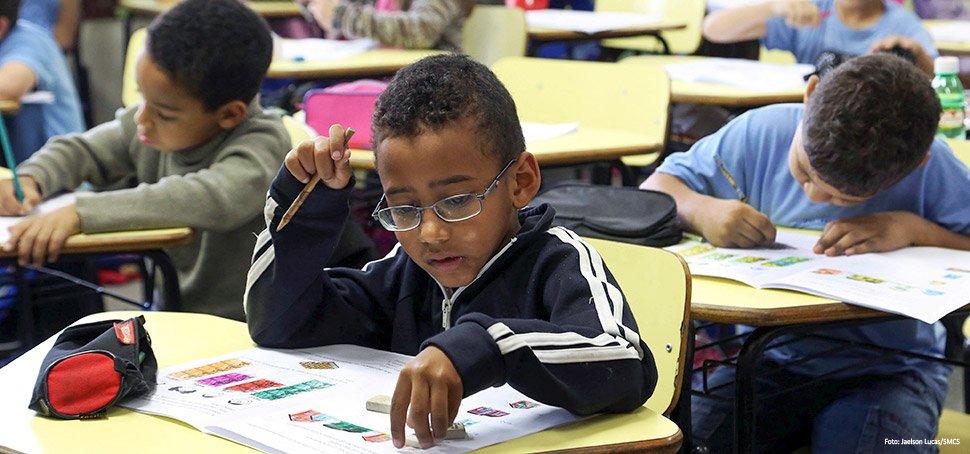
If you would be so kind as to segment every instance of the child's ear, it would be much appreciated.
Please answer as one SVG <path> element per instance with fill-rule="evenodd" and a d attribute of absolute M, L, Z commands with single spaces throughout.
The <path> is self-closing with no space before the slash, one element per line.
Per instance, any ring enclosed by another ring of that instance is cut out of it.
<path fill-rule="evenodd" d="M 805 92 L 803 98 L 803 103 L 807 106 L 809 102 L 809 99 L 811 95 L 815 90 L 820 80 L 817 75 L 812 75 L 808 80 L 806 86 Z"/>
<path fill-rule="evenodd" d="M 513 204 L 516 209 L 520 209 L 528 205 L 531 200 L 537 193 L 541 184 L 541 174 L 535 156 L 528 152 L 522 152 L 516 164 L 514 164 L 511 170 L 513 176 L 511 185 Z"/>
<path fill-rule="evenodd" d="M 246 117 L 248 110 L 248 105 L 240 100 L 233 100 L 218 108 L 217 113 L 218 124 L 223 129 L 232 129 L 241 123 Z"/>

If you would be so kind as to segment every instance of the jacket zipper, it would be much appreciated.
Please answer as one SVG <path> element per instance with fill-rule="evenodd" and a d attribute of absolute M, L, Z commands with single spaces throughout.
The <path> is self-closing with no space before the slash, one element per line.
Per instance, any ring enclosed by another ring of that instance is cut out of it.
<path fill-rule="evenodd" d="M 451 328 L 451 312 L 456 298 L 462 291 L 470 286 L 482 276 L 495 260 L 499 257 L 516 242 L 517 237 L 513 237 L 508 244 L 507 244 L 486 263 L 475 278 L 468 284 L 455 290 L 453 293 L 451 289 L 440 284 L 436 279 L 432 278 L 439 286 L 444 296 L 442 303 L 442 325 L 444 330 Z"/>

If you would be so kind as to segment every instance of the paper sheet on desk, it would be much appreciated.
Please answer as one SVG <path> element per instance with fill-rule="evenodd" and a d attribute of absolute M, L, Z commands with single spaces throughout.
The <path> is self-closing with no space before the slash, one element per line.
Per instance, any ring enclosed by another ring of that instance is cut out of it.
<path fill-rule="evenodd" d="M 337 60 L 351 57 L 362 53 L 377 46 L 375 42 L 368 39 L 346 40 L 334 40 L 313 38 L 301 39 L 284 39 L 280 38 L 279 55 L 275 57 L 285 60 L 299 60 L 310 61 Z"/>
<path fill-rule="evenodd" d="M 787 248 L 763 248 L 745 249 L 719 248 L 708 243 L 691 240 L 666 248 L 683 256 L 693 275 L 718 277 L 735 280 L 757 288 L 772 288 L 793 290 L 825 297 L 861 306 L 911 317 L 932 324 L 945 315 L 970 303 L 970 252 L 930 247 L 912 247 L 884 253 L 869 253 L 852 256 L 829 257 L 811 252 L 820 235 L 779 230 L 775 244 L 786 244 Z"/>
<path fill-rule="evenodd" d="M 590 34 L 601 32 L 654 24 L 661 21 L 661 15 L 614 12 L 598 12 L 551 9 L 525 11 L 527 26 L 580 32 Z"/>
<path fill-rule="evenodd" d="M 374 453 L 396 451 L 390 441 L 389 415 L 365 410 L 365 401 L 376 395 L 392 395 L 400 368 L 412 357 L 351 345 L 333 345 L 319 348 L 284 350 L 253 349 L 165 368 L 159 371 L 156 390 L 150 394 L 122 402 L 121 406 L 141 412 L 176 418 L 207 432 L 268 452 L 303 453 L 336 452 Z M 463 399 L 456 421 L 464 423 L 469 437 L 461 440 L 445 440 L 426 452 L 442 453 L 465 452 L 582 419 L 562 409 L 536 403 L 506 385 L 485 390 Z"/>
<path fill-rule="evenodd" d="M 928 30 L 932 37 L 935 41 L 952 42 L 970 42 L 970 21 L 961 21 L 935 25 L 931 26 Z"/>
<path fill-rule="evenodd" d="M 76 196 L 74 193 L 66 193 L 43 202 L 28 215 L 45 214 L 75 202 Z M 10 238 L 9 228 L 24 219 L 27 216 L 0 216 L 0 246 Z"/>
<path fill-rule="evenodd" d="M 664 67 L 671 79 L 686 82 L 712 83 L 762 92 L 770 92 L 805 87 L 804 75 L 814 72 L 814 66 L 806 64 L 772 64 L 740 59 L 706 58 L 701 60 L 667 64 Z"/>
<path fill-rule="evenodd" d="M 578 123 L 543 123 L 521 122 L 524 138 L 526 143 L 548 140 L 557 137 L 563 136 L 578 131 Z"/>

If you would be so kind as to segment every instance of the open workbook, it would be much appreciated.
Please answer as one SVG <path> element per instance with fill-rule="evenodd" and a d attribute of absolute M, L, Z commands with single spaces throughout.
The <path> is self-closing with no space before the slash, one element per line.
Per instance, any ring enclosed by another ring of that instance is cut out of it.
<path fill-rule="evenodd" d="M 820 235 L 779 230 L 775 245 L 769 248 L 747 249 L 718 248 L 697 238 L 666 248 L 684 257 L 693 275 L 719 277 L 735 280 L 757 288 L 771 288 L 795 290 L 887 312 L 905 315 L 931 324 L 953 311 L 970 303 L 970 252 L 930 247 L 910 247 L 891 252 L 832 257 L 816 254 L 812 250 Z"/>
<path fill-rule="evenodd" d="M 352 345 L 335 345 L 308 349 L 286 350 L 252 349 L 166 368 L 159 371 L 156 390 L 149 394 L 120 404 L 132 410 L 175 418 L 202 430 L 266 452 L 305 453 L 337 452 L 358 453 L 397 452 L 390 440 L 390 415 L 366 410 L 367 401 L 376 395 L 392 396 L 399 371 L 411 357 Z M 464 452 L 516 438 L 580 419 L 563 409 L 539 404 L 505 385 L 479 392 L 463 400 L 456 420 L 465 426 L 466 438 L 439 441 L 435 447 L 422 452 L 441 453 Z"/>

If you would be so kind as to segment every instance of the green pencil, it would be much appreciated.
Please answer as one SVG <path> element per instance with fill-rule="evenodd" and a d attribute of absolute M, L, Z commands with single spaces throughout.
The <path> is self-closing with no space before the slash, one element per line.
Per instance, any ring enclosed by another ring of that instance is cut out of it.
<path fill-rule="evenodd" d="M 11 146 L 9 140 L 3 117 L 4 116 L 0 115 L 0 145 L 2 145 L 4 156 L 7 164 L 13 175 L 13 182 L 16 196 L 19 202 L 22 204 L 24 200 L 24 195 L 16 173 L 16 164 Z"/>

